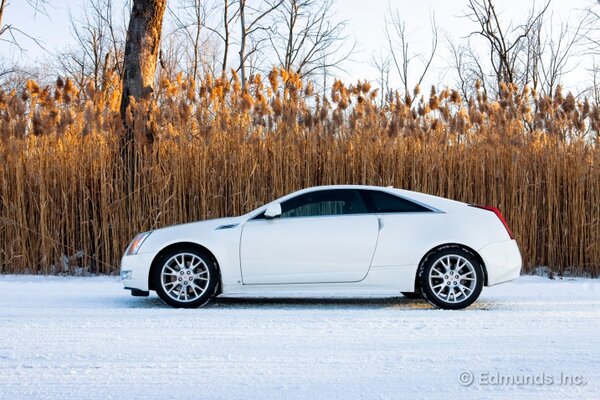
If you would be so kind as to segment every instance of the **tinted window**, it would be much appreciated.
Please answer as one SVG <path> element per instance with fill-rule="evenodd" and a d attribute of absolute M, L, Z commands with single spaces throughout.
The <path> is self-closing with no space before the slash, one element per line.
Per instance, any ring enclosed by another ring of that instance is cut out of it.
<path fill-rule="evenodd" d="M 367 213 L 366 207 L 359 194 L 355 190 L 337 189 L 332 190 L 327 190 L 312 192 L 300 195 L 282 203 L 282 211 L 281 218 L 317 216 L 336 215 Z"/>
<path fill-rule="evenodd" d="M 391 194 L 379 191 L 364 190 L 363 192 L 365 196 L 365 201 L 368 203 L 370 212 L 383 213 L 419 212 L 428 212 L 432 210 L 418 204 Z"/>

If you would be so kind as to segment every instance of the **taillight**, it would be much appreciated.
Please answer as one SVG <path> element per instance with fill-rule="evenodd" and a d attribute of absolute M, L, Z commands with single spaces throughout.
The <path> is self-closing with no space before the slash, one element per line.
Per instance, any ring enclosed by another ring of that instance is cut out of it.
<path fill-rule="evenodd" d="M 485 206 L 477 205 L 470 204 L 470 206 L 490 211 L 494 213 L 500 220 L 504 226 L 509 235 L 511 239 L 515 239 L 505 219 L 502 214 L 498 208 Z"/>

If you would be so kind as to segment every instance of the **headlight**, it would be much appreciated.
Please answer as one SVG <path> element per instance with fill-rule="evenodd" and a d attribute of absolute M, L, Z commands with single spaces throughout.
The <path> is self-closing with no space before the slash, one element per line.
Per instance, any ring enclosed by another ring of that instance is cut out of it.
<path fill-rule="evenodd" d="M 137 254 L 141 246 L 147 238 L 152 232 L 150 231 L 151 232 L 147 232 L 141 233 L 135 237 L 129 246 L 126 251 L 126 255 L 133 255 Z"/>

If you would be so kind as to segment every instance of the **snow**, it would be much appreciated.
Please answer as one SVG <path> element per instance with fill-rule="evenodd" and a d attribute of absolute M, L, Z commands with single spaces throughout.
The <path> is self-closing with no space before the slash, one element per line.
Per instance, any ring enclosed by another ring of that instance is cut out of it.
<path fill-rule="evenodd" d="M 131 298 L 115 277 L 73 278 L 21 276 L 0 276 L 0 399 L 71 398 L 75 399 L 232 398 L 456 398 L 503 398 L 525 396 L 536 398 L 597 398 L 600 388 L 600 284 L 596 279 L 551 280 L 540 277 L 523 277 L 512 283 L 484 289 L 481 299 L 467 310 L 447 311 L 432 309 L 427 303 L 403 298 L 349 299 L 221 299 L 203 309 L 179 310 L 165 307 L 157 297 Z M 500 375 L 517 383 L 537 377 L 553 378 L 553 384 L 484 385 Z M 460 385 L 459 374 L 470 371 L 476 381 L 468 387 Z M 559 384 L 560 374 L 583 379 L 583 384 Z"/>

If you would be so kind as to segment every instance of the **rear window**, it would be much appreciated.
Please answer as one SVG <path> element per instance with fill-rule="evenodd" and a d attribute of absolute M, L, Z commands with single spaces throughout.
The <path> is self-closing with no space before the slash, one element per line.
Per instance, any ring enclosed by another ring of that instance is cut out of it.
<path fill-rule="evenodd" d="M 433 211 L 421 205 L 397 196 L 385 192 L 370 190 L 363 191 L 365 197 L 365 201 L 369 207 L 370 212 L 381 213 L 391 213 L 414 212 L 430 212 Z"/>

